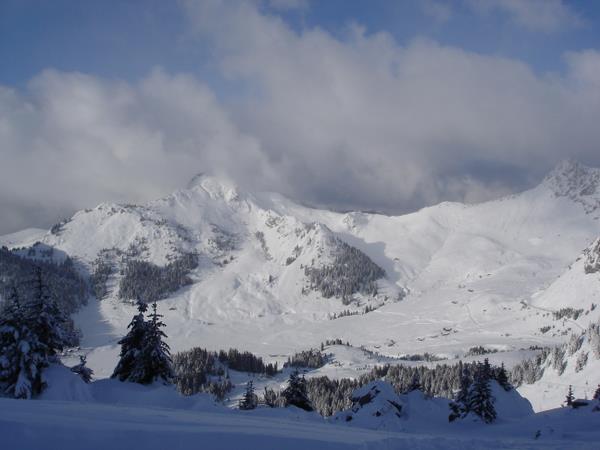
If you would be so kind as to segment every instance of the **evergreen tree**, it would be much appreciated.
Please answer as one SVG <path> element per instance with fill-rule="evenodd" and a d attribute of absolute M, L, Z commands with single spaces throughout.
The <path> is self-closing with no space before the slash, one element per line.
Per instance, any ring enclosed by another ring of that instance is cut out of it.
<path fill-rule="evenodd" d="M 449 416 L 449 421 L 451 422 L 459 418 L 465 417 L 469 413 L 468 403 L 470 380 L 467 370 L 463 367 L 462 362 L 458 362 L 461 368 L 459 382 L 459 389 L 450 405 L 451 412 Z"/>
<path fill-rule="evenodd" d="M 473 413 L 481 418 L 486 423 L 492 423 L 496 418 L 496 412 L 494 406 L 494 397 L 492 396 L 490 387 L 489 366 L 484 363 L 483 365 L 478 365 L 474 377 L 474 381 L 469 390 L 467 405 L 468 411 Z"/>
<path fill-rule="evenodd" d="M 506 391 L 511 391 L 512 387 L 508 379 L 507 373 L 505 369 L 504 363 L 502 363 L 500 368 L 498 369 L 496 374 L 495 377 L 496 380 L 502 388 Z"/>
<path fill-rule="evenodd" d="M 13 289 L 0 315 L 0 386 L 5 393 L 16 398 L 23 398 L 28 399 L 40 393 L 46 387 L 42 377 L 42 370 L 48 366 L 47 354 L 48 348 L 28 325 L 25 315 L 25 311 L 20 302 L 16 289 Z"/>
<path fill-rule="evenodd" d="M 47 347 L 47 356 L 51 357 L 56 355 L 57 352 L 62 350 L 67 347 L 77 345 L 78 341 L 78 335 L 74 330 L 70 317 L 59 308 L 56 302 L 49 293 L 48 285 L 44 284 L 42 267 L 37 266 L 35 270 L 33 281 L 33 291 L 31 296 L 25 305 L 25 319 L 29 324 L 30 328 Z"/>
<path fill-rule="evenodd" d="M 567 395 L 565 401 L 565 405 L 571 407 L 573 403 L 574 399 L 574 397 L 571 384 L 569 387 Z"/>
<path fill-rule="evenodd" d="M 85 383 L 90 383 L 92 379 L 93 374 L 93 370 L 86 366 L 86 356 L 81 354 L 80 359 L 80 363 L 72 367 L 71 371 L 79 375 Z"/>
<path fill-rule="evenodd" d="M 417 390 L 421 390 L 422 388 L 421 384 L 419 380 L 419 376 L 415 373 L 412 378 L 411 382 L 407 390 L 407 392 L 411 392 Z"/>
<path fill-rule="evenodd" d="M 251 410 L 257 408 L 257 397 L 254 392 L 253 381 L 249 380 L 246 386 L 246 390 L 244 396 L 240 399 L 239 404 L 239 409 L 244 410 Z"/>
<path fill-rule="evenodd" d="M 117 378 L 121 381 L 131 381 L 132 374 L 135 369 L 138 362 L 139 355 L 142 349 L 146 335 L 147 324 L 143 315 L 147 310 L 147 306 L 144 302 L 138 301 L 137 305 L 138 311 L 128 326 L 129 332 L 117 343 L 121 345 L 120 359 L 111 377 Z"/>
<path fill-rule="evenodd" d="M 600 400 L 600 384 L 599 384 L 593 396 L 593 399 L 596 400 Z"/>
<path fill-rule="evenodd" d="M 488 358 L 485 358 L 483 364 L 479 367 L 482 372 L 481 376 L 485 379 L 490 380 L 492 377 L 492 369 Z"/>
<path fill-rule="evenodd" d="M 282 395 L 285 400 L 286 406 L 292 405 L 307 411 L 313 411 L 313 407 L 308 397 L 307 392 L 306 380 L 303 375 L 301 378 L 297 370 L 290 374 L 287 386 L 282 393 Z"/>
<path fill-rule="evenodd" d="M 174 376 L 169 346 L 163 339 L 168 336 L 160 329 L 166 326 L 161 319 L 163 316 L 157 313 L 157 305 L 155 301 L 152 305 L 152 312 L 149 317 L 146 328 L 146 335 L 144 343 L 137 368 L 133 376 L 139 383 L 148 384 L 161 379 L 164 384 L 168 384 L 172 383 Z"/>
<path fill-rule="evenodd" d="M 147 304 L 138 301 L 138 313 L 132 320 L 129 326 L 130 330 L 126 336 L 119 341 L 121 348 L 120 360 L 112 376 L 122 381 L 129 381 L 144 384 L 149 384 L 160 379 L 167 385 L 173 381 L 174 375 L 169 347 L 163 339 L 168 336 L 160 329 L 166 325 L 161 320 L 162 315 L 157 313 L 157 306 L 155 301 L 152 305 L 152 312 L 147 322 L 143 316 L 147 309 Z"/>

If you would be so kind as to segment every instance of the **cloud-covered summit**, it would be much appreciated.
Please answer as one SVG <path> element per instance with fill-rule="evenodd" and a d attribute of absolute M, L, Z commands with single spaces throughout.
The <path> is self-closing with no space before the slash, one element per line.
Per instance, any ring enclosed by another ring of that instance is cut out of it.
<path fill-rule="evenodd" d="M 386 30 L 366 31 L 360 19 L 334 32 L 324 26 L 293 25 L 279 14 L 311 8 L 308 2 L 277 2 L 267 7 L 262 2 L 229 2 L 205 1 L 182 3 L 186 26 L 181 35 L 209 50 L 211 74 L 191 71 L 184 73 L 166 67 L 151 69 L 141 79 L 122 79 L 51 69 L 40 73 L 20 87 L 0 86 L 0 207 L 4 210 L 0 233 L 37 225 L 48 225 L 69 212 L 107 200 L 140 201 L 154 198 L 184 185 L 198 171 L 224 175 L 253 190 L 278 191 L 300 202 L 339 209 L 365 209 L 399 213 L 444 200 L 480 201 L 528 187 L 538 181 L 558 161 L 570 156 L 590 165 L 600 165 L 600 129 L 596 123 L 600 113 L 600 87 L 595 68 L 600 67 L 599 49 L 572 50 L 563 56 L 563 72 L 540 71 L 523 60 L 478 52 L 418 36 L 404 43 Z"/>

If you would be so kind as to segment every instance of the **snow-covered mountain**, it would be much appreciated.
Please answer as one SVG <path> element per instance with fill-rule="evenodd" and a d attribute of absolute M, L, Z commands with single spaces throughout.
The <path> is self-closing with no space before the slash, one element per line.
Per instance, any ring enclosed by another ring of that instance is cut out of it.
<path fill-rule="evenodd" d="M 600 309 L 590 308 L 597 293 L 598 271 L 587 270 L 593 249 L 581 254 L 600 234 L 600 171 L 569 161 L 557 166 L 538 186 L 523 193 L 480 204 L 443 203 L 402 217 L 359 212 L 341 213 L 304 207 L 277 194 L 244 192 L 232 182 L 204 175 L 196 176 L 185 189 L 144 205 L 102 204 L 93 209 L 81 211 L 43 235 L 30 232 L 0 238 L 0 243 L 12 247 L 31 244 L 32 237 L 73 257 L 80 269 L 92 275 L 100 301 L 92 301 L 77 314 L 91 365 L 99 376 L 110 374 L 116 358 L 116 341 L 123 333 L 134 309 L 127 299 L 137 293 L 160 296 L 171 347 L 176 350 L 199 346 L 216 349 L 232 346 L 274 359 L 336 337 L 390 356 L 427 352 L 451 358 L 478 344 L 494 350 L 516 350 L 535 345 L 552 345 L 565 340 L 564 332 L 598 319 Z M 568 307 L 586 310 L 573 322 L 554 320 L 552 313 Z M 560 324 L 556 332 L 545 331 L 545 327 Z"/>

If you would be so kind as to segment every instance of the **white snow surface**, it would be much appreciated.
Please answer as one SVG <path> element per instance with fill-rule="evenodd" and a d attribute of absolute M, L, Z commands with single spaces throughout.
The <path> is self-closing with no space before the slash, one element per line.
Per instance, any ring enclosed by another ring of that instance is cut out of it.
<path fill-rule="evenodd" d="M 385 449 L 410 448 L 426 450 L 443 449 L 591 449 L 596 447 L 600 434 L 597 424 L 599 412 L 592 412 L 592 405 L 575 410 L 565 408 L 537 414 L 507 416 L 491 426 L 467 420 L 448 424 L 444 399 L 427 399 L 417 391 L 401 397 L 404 411 L 400 427 L 378 427 L 381 417 L 365 417 L 361 424 L 358 420 L 342 423 L 294 408 L 261 408 L 251 411 L 232 410 L 216 404 L 205 394 L 183 398 L 170 387 L 159 385 L 143 386 L 111 380 L 100 380 L 87 385 L 65 367 L 52 367 L 45 373 L 50 386 L 40 399 L 27 401 L 0 398 L 0 433 L 3 447 L 16 450 L 35 449 L 55 450 L 88 449 L 195 449 L 199 448 L 222 449 L 257 448 L 272 449 Z M 507 397 L 505 406 L 509 412 L 518 410 L 513 397 Z M 396 394 L 382 388 L 389 397 Z"/>
<path fill-rule="evenodd" d="M 20 246 L 31 246 L 36 242 L 42 239 L 43 237 L 48 231 L 43 229 L 35 228 L 28 228 L 6 235 L 0 236 L 0 246 L 5 246 L 9 248 Z"/>

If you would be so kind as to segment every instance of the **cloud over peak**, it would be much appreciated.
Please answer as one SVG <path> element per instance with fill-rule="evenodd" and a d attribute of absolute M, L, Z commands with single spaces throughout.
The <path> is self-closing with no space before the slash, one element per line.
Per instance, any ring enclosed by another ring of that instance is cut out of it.
<path fill-rule="evenodd" d="M 600 64 L 600 54 L 595 49 L 566 53 L 565 73 L 540 73 L 520 60 L 476 53 L 420 37 L 401 44 L 387 31 L 367 32 L 359 25 L 349 25 L 341 38 L 320 27 L 293 28 L 272 10 L 264 12 L 256 2 L 222 2 L 208 1 L 184 3 L 191 39 L 210 44 L 213 65 L 220 78 L 218 90 L 197 73 L 171 73 L 165 69 L 155 69 L 137 81 L 118 81 L 82 73 L 48 70 L 33 78 L 23 90 L 0 86 L 0 146 L 5 164 L 0 164 L 0 207 L 15 212 L 0 222 L 0 233 L 55 220 L 57 215 L 106 200 L 138 201 L 153 198 L 185 185 L 189 177 L 201 171 L 226 175 L 245 188 L 278 191 L 302 202 L 344 209 L 374 209 L 390 212 L 403 212 L 445 200 L 479 201 L 528 187 L 559 160 L 569 157 L 600 166 L 600 130 L 595 122 L 600 115 L 600 86 L 595 75 Z"/>

